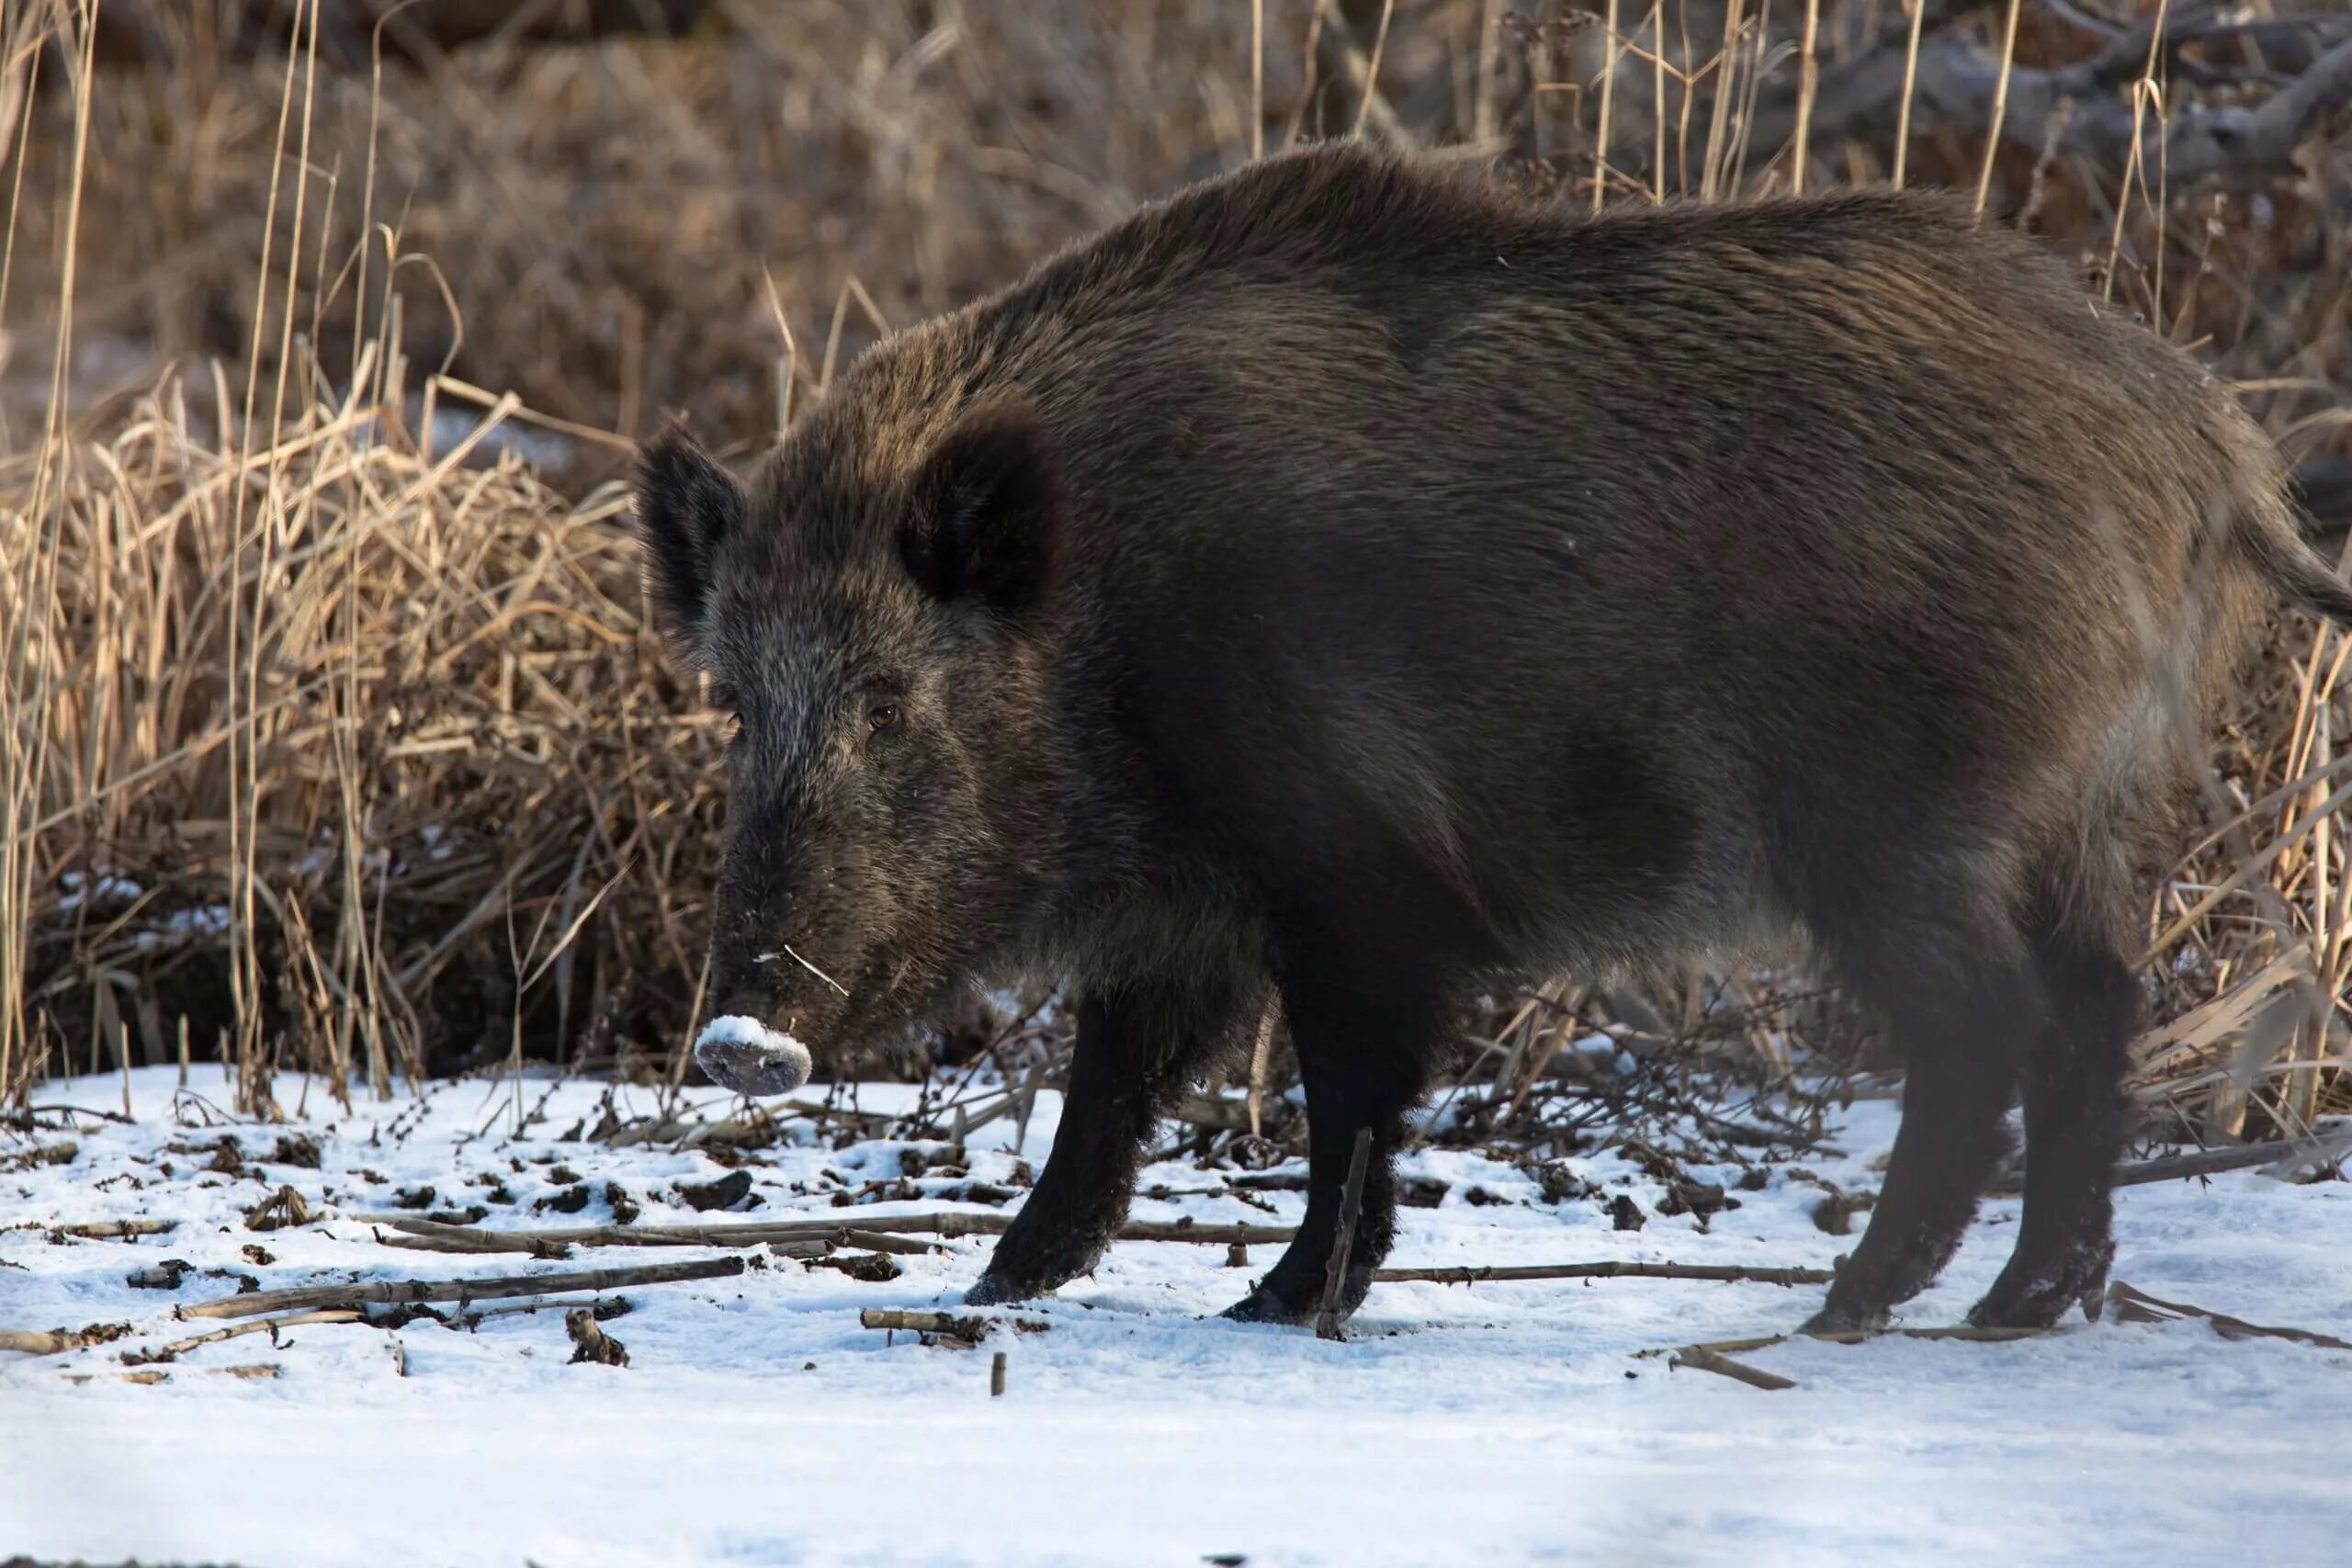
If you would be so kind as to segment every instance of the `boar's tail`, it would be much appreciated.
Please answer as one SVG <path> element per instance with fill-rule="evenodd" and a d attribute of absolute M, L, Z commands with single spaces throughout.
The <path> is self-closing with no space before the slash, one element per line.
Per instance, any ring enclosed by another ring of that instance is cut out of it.
<path fill-rule="evenodd" d="M 2258 570 L 2284 595 L 2298 604 L 2340 624 L 2352 625 L 2352 584 L 2340 578 L 2306 541 L 2297 523 L 2296 511 L 2283 496 L 2274 493 L 2239 513 L 2239 535 Z"/>

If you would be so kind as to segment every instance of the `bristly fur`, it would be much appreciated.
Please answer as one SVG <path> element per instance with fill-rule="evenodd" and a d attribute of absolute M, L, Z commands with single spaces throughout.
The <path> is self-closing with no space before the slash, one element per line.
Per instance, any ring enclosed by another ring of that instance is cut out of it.
<path fill-rule="evenodd" d="M 741 715 L 713 948 L 714 998 L 836 1052 L 901 1030 L 968 973 L 1025 961 L 1071 967 L 1082 994 L 1079 1046 L 1054 1156 L 975 1295 L 994 1300 L 1050 1288 L 1090 1267 L 1121 1216 L 1152 1116 L 1208 1058 L 1241 1041 L 1269 982 L 1279 987 L 1308 1090 L 1312 1179 L 1300 1239 L 1238 1311 L 1296 1319 L 1319 1297 L 1354 1132 L 1378 1134 L 1351 1273 L 1358 1295 L 1395 1228 L 1388 1160 L 1455 1002 L 1499 975 L 1642 964 L 1782 939 L 1806 941 L 1908 1047 L 1910 1107 L 1874 1219 L 1819 1321 L 1871 1323 L 1931 1280 L 1956 1244 L 2020 1086 L 2032 1155 L 2019 1244 L 1979 1320 L 2043 1324 L 2098 1283 L 2136 994 L 2126 962 L 2147 871 L 2171 845 L 2204 714 L 2276 594 L 2343 616 L 2352 598 L 2295 537 L 2269 444 L 2195 363 L 2091 299 L 2030 242 L 1942 196 L 1877 192 L 1579 216 L 1345 144 L 1280 156 L 1143 210 L 986 300 L 882 343 L 790 432 L 742 497 L 672 436 L 648 453 L 640 500 L 656 602 L 733 694 Z M 789 943 L 848 992 L 757 956 Z"/>

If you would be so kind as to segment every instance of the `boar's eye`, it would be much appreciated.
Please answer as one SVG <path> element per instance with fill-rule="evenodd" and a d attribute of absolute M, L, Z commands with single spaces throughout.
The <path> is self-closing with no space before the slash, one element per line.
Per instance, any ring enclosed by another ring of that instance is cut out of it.
<path fill-rule="evenodd" d="M 874 703 L 868 709 L 866 717 L 870 731 L 877 734 L 896 728 L 901 721 L 901 710 L 896 703 L 886 701 Z"/>

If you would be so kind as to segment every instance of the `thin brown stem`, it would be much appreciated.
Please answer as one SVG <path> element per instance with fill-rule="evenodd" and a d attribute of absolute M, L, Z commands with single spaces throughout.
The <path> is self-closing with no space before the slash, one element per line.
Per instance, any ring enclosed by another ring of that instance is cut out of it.
<path fill-rule="evenodd" d="M 1996 87 L 1983 162 L 1974 200 L 1974 210 L 1981 218 L 1987 201 L 2006 116 L 2021 0 L 2008 0 L 1997 83 Z"/>

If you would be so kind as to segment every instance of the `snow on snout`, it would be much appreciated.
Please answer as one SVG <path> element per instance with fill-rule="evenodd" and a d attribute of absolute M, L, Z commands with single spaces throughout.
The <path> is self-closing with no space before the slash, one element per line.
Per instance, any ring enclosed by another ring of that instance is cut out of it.
<path fill-rule="evenodd" d="M 809 1049 L 789 1034 L 771 1029 L 755 1019 L 737 1014 L 713 1018 L 695 1040 L 695 1060 L 715 1082 L 744 1095 L 763 1096 L 787 1093 L 800 1087 L 811 1075 L 813 1065 Z"/>

